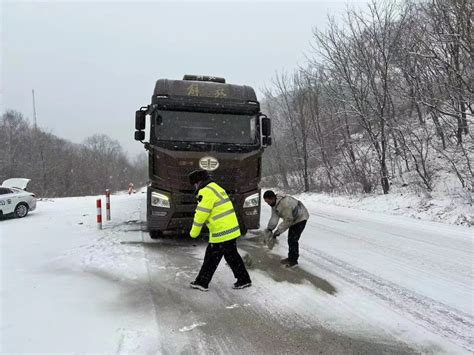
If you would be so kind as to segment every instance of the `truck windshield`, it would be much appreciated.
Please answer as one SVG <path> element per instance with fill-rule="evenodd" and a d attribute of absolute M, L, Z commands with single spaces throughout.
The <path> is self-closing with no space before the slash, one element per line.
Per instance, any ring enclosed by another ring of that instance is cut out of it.
<path fill-rule="evenodd" d="M 169 111 L 159 111 L 155 116 L 155 135 L 158 141 L 176 141 L 195 142 L 218 143 L 245 144 L 254 144 L 256 141 L 256 115 L 225 114 L 211 113 L 191 112 Z"/>

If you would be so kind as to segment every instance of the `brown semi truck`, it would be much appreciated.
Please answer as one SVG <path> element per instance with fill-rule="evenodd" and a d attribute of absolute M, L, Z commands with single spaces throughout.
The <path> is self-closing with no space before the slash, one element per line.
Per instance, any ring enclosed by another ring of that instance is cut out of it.
<path fill-rule="evenodd" d="M 185 233 L 190 230 L 197 201 L 193 187 L 189 184 L 188 175 L 192 170 L 203 169 L 208 171 L 213 180 L 227 190 L 238 216 L 242 232 L 259 228 L 260 214 L 260 187 L 262 154 L 265 147 L 271 144 L 270 119 L 261 113 L 255 92 L 251 87 L 227 84 L 223 78 L 185 75 L 183 80 L 157 79 L 150 105 L 143 107 L 136 111 L 135 124 L 135 139 L 143 143 L 149 154 L 149 177 L 150 181 L 147 191 L 147 228 L 152 238 L 159 238 L 164 232 Z M 149 123 L 149 142 L 144 142 L 147 118 Z"/>

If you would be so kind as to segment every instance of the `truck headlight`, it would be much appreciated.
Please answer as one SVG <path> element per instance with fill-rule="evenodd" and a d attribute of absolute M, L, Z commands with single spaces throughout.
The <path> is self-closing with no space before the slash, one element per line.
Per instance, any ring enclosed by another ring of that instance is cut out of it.
<path fill-rule="evenodd" d="M 169 197 L 163 194 L 156 192 L 152 192 L 151 195 L 151 202 L 152 206 L 164 208 L 170 208 L 170 206 Z"/>
<path fill-rule="evenodd" d="M 260 193 L 256 193 L 246 198 L 244 202 L 243 208 L 250 208 L 259 206 L 260 199 L 259 194 Z"/>

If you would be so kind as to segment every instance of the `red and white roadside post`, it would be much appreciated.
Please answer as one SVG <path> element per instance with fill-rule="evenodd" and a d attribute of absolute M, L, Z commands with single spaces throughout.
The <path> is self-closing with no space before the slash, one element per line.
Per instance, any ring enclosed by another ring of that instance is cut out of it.
<path fill-rule="evenodd" d="M 110 203 L 110 190 L 108 189 L 107 188 L 105 193 L 106 199 L 106 220 L 109 221 L 111 220 Z"/>
<path fill-rule="evenodd" d="M 97 223 L 98 229 L 102 229 L 102 212 L 101 203 L 101 199 L 97 199 L 96 201 L 97 213 Z"/>

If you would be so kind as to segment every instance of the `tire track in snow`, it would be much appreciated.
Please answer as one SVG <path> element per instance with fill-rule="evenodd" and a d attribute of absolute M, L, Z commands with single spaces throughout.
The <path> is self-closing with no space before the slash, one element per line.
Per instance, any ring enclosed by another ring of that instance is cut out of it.
<path fill-rule="evenodd" d="M 474 317 L 456 309 L 403 287 L 381 278 L 362 269 L 360 269 L 330 255 L 306 246 L 300 248 L 317 258 L 311 258 L 303 257 L 307 261 L 355 286 L 360 288 L 379 299 L 389 304 L 392 309 L 398 313 L 409 316 L 413 321 L 427 329 L 437 334 L 448 338 L 471 352 L 474 351 L 474 338 L 472 330 L 474 327 Z"/>
<path fill-rule="evenodd" d="M 321 230 L 327 231 L 331 233 L 336 234 L 344 238 L 346 238 L 375 247 L 385 252 L 390 251 L 389 255 L 394 255 L 404 259 L 408 258 L 412 260 L 417 260 L 424 256 L 422 255 L 409 253 L 406 248 L 404 250 L 402 244 L 398 245 L 387 245 L 384 241 L 365 237 L 361 235 L 361 231 L 357 231 L 353 233 L 349 233 L 339 228 L 310 220 L 308 221 L 308 225 Z M 455 267 L 451 265 L 445 265 L 443 269 L 438 265 L 433 263 L 425 258 L 423 260 L 431 264 L 431 268 L 441 270 L 447 270 L 454 273 L 461 272 L 463 276 L 471 277 L 472 269 L 468 268 L 468 267 L 460 269 L 458 265 Z M 431 255 L 436 255 L 439 257 L 445 256 L 445 250 L 443 246 L 433 244 L 426 242 L 425 244 L 434 249 L 430 250 Z M 385 230 L 383 233 L 392 235 L 398 238 L 408 239 L 419 243 L 423 243 L 416 239 L 412 239 L 395 234 Z M 457 255 L 464 260 L 470 260 L 470 256 L 467 255 L 467 251 L 463 249 L 462 253 L 466 255 Z M 455 252 L 460 252 L 457 248 Z"/>
<path fill-rule="evenodd" d="M 406 239 L 412 242 L 416 242 L 434 247 L 441 248 L 463 253 L 466 251 L 465 247 L 458 245 L 462 238 L 456 236 L 452 236 L 451 243 L 446 243 L 445 240 L 440 238 L 439 233 L 435 239 L 417 238 L 417 235 L 411 235 L 412 229 L 407 229 L 410 227 L 405 227 L 400 231 L 399 229 L 396 234 L 386 229 L 386 223 L 380 220 L 356 219 L 346 216 L 340 218 L 335 215 L 328 214 L 320 212 L 309 211 L 311 216 L 323 218 L 335 222 L 349 223 L 351 224 L 355 223 L 356 227 L 363 228 L 365 223 L 371 223 L 371 230 L 383 231 L 383 233 L 392 235 L 398 238 Z M 413 219 L 410 218 L 409 223 L 412 225 L 425 222 L 433 224 L 438 222 Z M 448 229 L 449 225 L 440 224 L 437 228 Z M 406 232 L 410 232 L 409 236 L 405 235 Z M 393 217 L 401 217 L 396 215 L 390 215 Z M 431 231 L 428 231 L 429 234 L 433 233 L 432 229 Z M 308 221 L 312 223 L 312 220 Z"/>
<path fill-rule="evenodd" d="M 386 243 L 387 239 L 368 238 L 369 233 L 362 234 L 362 231 L 353 230 L 351 234 L 335 226 L 331 226 L 315 221 L 309 220 L 308 225 L 312 227 L 332 233 L 344 238 L 373 247 L 377 248 L 377 253 L 391 257 L 395 256 L 398 260 L 392 258 L 392 262 L 400 265 L 405 268 L 407 267 L 412 268 L 406 262 L 406 259 L 423 265 L 423 269 L 417 269 L 428 277 L 435 273 L 438 279 L 442 279 L 451 282 L 465 284 L 465 279 L 472 280 L 472 265 L 470 268 L 472 256 L 469 249 L 464 248 L 462 252 L 457 249 L 447 248 L 458 253 L 450 259 L 450 263 L 441 264 L 427 257 L 426 253 L 421 253 L 415 252 L 402 243 L 396 244 L 390 243 Z M 442 259 L 446 257 L 446 250 L 444 245 L 434 244 L 427 242 L 423 243 L 432 249 L 429 250 L 429 255 Z M 422 243 L 417 239 L 412 239 L 385 231 L 382 233 L 392 235 L 396 237 L 410 240 Z M 457 275 L 464 279 L 452 278 L 452 275 Z M 355 227 L 360 228 L 370 230 L 366 227 Z M 424 248 L 425 251 L 429 249 Z"/>

